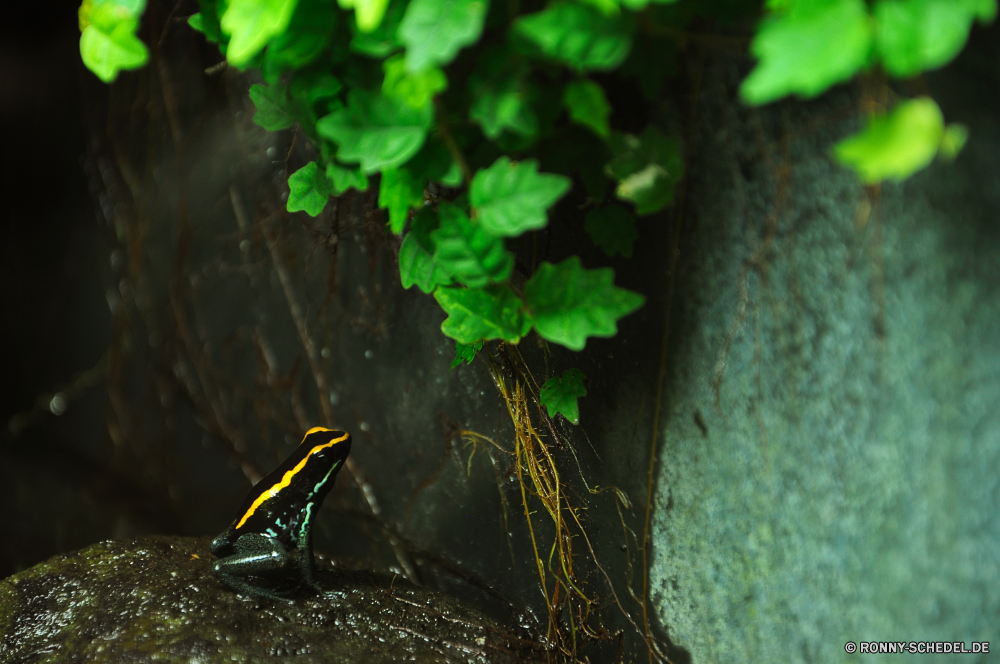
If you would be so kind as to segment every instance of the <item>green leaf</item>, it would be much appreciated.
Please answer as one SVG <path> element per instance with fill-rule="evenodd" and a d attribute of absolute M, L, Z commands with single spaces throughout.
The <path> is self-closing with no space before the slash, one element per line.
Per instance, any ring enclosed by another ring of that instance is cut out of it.
<path fill-rule="evenodd" d="M 451 371 L 462 364 L 463 361 L 470 365 L 483 347 L 485 342 L 480 341 L 474 344 L 463 344 L 456 341 L 456 356 L 451 365 Z"/>
<path fill-rule="evenodd" d="M 888 116 L 872 118 L 867 127 L 859 133 L 841 141 L 834 146 L 834 155 L 838 162 L 855 170 L 864 182 L 871 184 L 887 179 L 902 180 L 928 165 L 933 159 L 941 144 L 944 131 L 943 117 L 938 105 L 927 96 L 898 104 Z"/>
<path fill-rule="evenodd" d="M 409 288 L 415 285 L 425 293 L 432 293 L 437 286 L 450 283 L 448 276 L 434 261 L 432 254 L 425 249 L 418 241 L 413 232 L 409 232 L 404 238 L 399 253 L 399 262 L 401 281 L 404 288 Z"/>
<path fill-rule="evenodd" d="M 471 205 L 476 209 L 478 220 L 484 230 L 495 236 L 514 237 L 526 231 L 543 228 L 547 223 L 546 209 L 550 207 L 571 188 L 571 180 L 565 176 L 550 174 L 539 174 L 537 161 L 511 162 L 508 156 L 501 156 L 490 168 L 479 170 L 473 177 L 470 194 Z"/>
<path fill-rule="evenodd" d="M 412 72 L 407 69 L 405 56 L 400 54 L 390 58 L 383 62 L 383 68 L 385 72 L 382 89 L 383 96 L 400 99 L 413 108 L 419 109 L 429 105 L 435 96 L 447 88 L 448 83 L 443 71 L 436 67 L 429 67 L 418 72 Z"/>
<path fill-rule="evenodd" d="M 573 256 L 556 265 L 543 261 L 534 276 L 525 284 L 526 301 L 536 329 L 542 337 L 576 351 L 584 349 L 588 337 L 611 337 L 617 333 L 617 320 L 641 307 L 645 299 L 641 294 L 614 286 L 614 271 L 610 268 L 587 270 L 582 268 L 579 257 Z"/>
<path fill-rule="evenodd" d="M 364 173 L 359 169 L 348 169 L 334 163 L 329 163 L 326 169 L 326 175 L 329 181 L 333 182 L 333 191 L 335 195 L 341 195 L 349 189 L 354 188 L 359 191 L 365 191 L 369 186 L 368 180 Z"/>
<path fill-rule="evenodd" d="M 334 31 L 337 15 L 332 5 L 324 0 L 298 0 L 298 4 L 292 16 L 287 30 L 270 41 L 267 46 L 262 70 L 279 75 L 286 71 L 301 69 L 318 58 L 328 44 Z"/>
<path fill-rule="evenodd" d="M 611 111 L 611 107 L 600 85 L 588 79 L 577 79 L 568 84 L 564 92 L 563 100 L 572 121 L 587 127 L 600 137 L 607 138 L 610 131 L 608 119 Z"/>
<path fill-rule="evenodd" d="M 81 57 L 86 67 L 106 83 L 114 81 L 120 71 L 140 68 L 148 62 L 149 54 L 145 44 L 134 35 L 138 25 L 122 21 L 109 32 L 105 32 L 92 25 L 86 27 L 81 35 L 80 46 Z"/>
<path fill-rule="evenodd" d="M 640 11 L 650 4 L 674 4 L 678 0 L 622 0 L 621 5 L 633 11 Z M 728 22 L 725 17 L 718 15 L 721 14 L 715 7 L 711 7 L 715 11 L 710 14 L 712 18 L 714 18 L 723 22 Z"/>
<path fill-rule="evenodd" d="M 333 192 L 333 184 L 326 176 L 325 172 L 320 170 L 315 162 L 311 161 L 305 166 L 299 169 L 289 177 L 289 184 L 290 192 L 287 203 L 288 212 L 305 211 L 310 215 L 314 217 L 320 214 Z"/>
<path fill-rule="evenodd" d="M 461 171 L 447 148 L 439 136 L 431 136 L 420 150 L 407 164 L 407 168 L 417 177 L 426 182 L 438 182 L 453 187 L 461 184 Z"/>
<path fill-rule="evenodd" d="M 470 80 L 472 99 L 469 116 L 481 125 L 484 134 L 493 141 L 506 129 L 531 139 L 539 134 L 539 120 L 532 107 L 532 90 L 528 80 L 530 69 L 526 63 L 500 46 L 490 46 L 480 55 Z"/>
<path fill-rule="evenodd" d="M 984 22 L 992 21 L 996 13 L 996 0 L 879 0 L 874 7 L 874 14 L 878 27 L 876 38 L 876 48 L 888 72 L 894 76 L 909 77 L 922 71 L 941 67 L 955 57 L 967 41 L 973 20 L 978 19 Z"/>
<path fill-rule="evenodd" d="M 751 51 L 760 61 L 741 86 L 740 93 L 745 102 L 756 105 L 764 104 L 790 94 L 796 94 L 807 98 L 816 96 L 835 84 L 849 79 L 869 62 L 873 40 L 873 26 L 863 0 L 795 0 L 785 12 L 773 15 L 764 21 L 751 45 Z"/>
<path fill-rule="evenodd" d="M 354 7 L 357 27 L 363 33 L 370 33 L 376 30 L 381 24 L 386 13 L 387 8 L 389 4 L 389 0 L 337 0 L 340 7 L 346 10 Z"/>
<path fill-rule="evenodd" d="M 561 414 L 570 422 L 575 425 L 579 425 L 579 412 L 577 399 L 588 394 L 583 382 L 585 377 L 581 371 L 575 368 L 567 369 L 560 377 L 551 377 L 543 384 L 539 395 L 540 403 L 546 407 L 549 417 L 554 417 L 557 413 Z"/>
<path fill-rule="evenodd" d="M 144 12 L 146 4 L 145 0 L 84 0 L 78 10 L 78 22 L 81 33 L 88 27 L 93 25 L 103 32 L 110 32 L 119 24 L 123 22 L 129 24 L 133 21 L 138 22 Z"/>
<path fill-rule="evenodd" d="M 968 129 L 963 125 L 955 123 L 945 128 L 941 141 L 939 153 L 943 159 L 952 160 L 960 153 L 966 142 L 968 137 Z"/>
<path fill-rule="evenodd" d="M 224 40 L 217 16 L 213 20 L 209 13 L 203 11 L 189 16 L 188 23 L 191 28 L 203 34 L 208 41 L 218 44 Z"/>
<path fill-rule="evenodd" d="M 435 246 L 430 234 L 440 226 L 437 214 L 429 205 L 418 209 L 411 222 L 410 230 L 404 237 L 400 250 L 399 259 L 401 282 L 405 289 L 415 285 L 426 293 L 431 293 L 439 285 L 447 285 L 451 283 L 451 279 L 445 270 L 435 262 L 433 257 Z"/>
<path fill-rule="evenodd" d="M 418 207 L 423 203 L 424 181 L 415 177 L 408 168 L 404 167 L 383 169 L 380 186 L 378 203 L 381 208 L 387 208 L 389 212 L 390 227 L 393 233 L 400 234 L 406 222 L 410 208 Z"/>
<path fill-rule="evenodd" d="M 106 83 L 114 81 L 121 70 L 135 69 L 144 66 L 149 58 L 148 49 L 136 35 L 146 2 L 129 2 L 125 0 L 97 0 L 93 2 L 85 2 L 79 7 L 78 16 L 81 30 L 80 47 L 81 57 L 86 67 Z"/>
<path fill-rule="evenodd" d="M 320 135 L 338 143 L 337 158 L 345 162 L 360 162 L 362 170 L 367 174 L 404 164 L 421 148 L 433 118 L 433 113 L 430 107 L 415 109 L 399 100 L 361 89 L 352 89 L 348 96 L 348 106 L 319 120 L 316 127 Z"/>
<path fill-rule="evenodd" d="M 638 237 L 635 220 L 632 214 L 622 206 L 613 204 L 606 207 L 593 209 L 588 213 L 585 223 L 585 229 L 595 244 L 601 247 L 605 254 L 609 257 L 619 253 L 626 257 L 631 257 L 633 243 Z"/>
<path fill-rule="evenodd" d="M 268 86 L 260 84 L 255 84 L 250 87 L 249 93 L 256 109 L 253 119 L 254 123 L 269 131 L 273 131 L 285 129 L 295 124 L 296 118 L 285 87 L 279 84 Z"/>
<path fill-rule="evenodd" d="M 321 70 L 296 72 L 289 86 L 289 91 L 292 97 L 310 108 L 320 101 L 335 98 L 343 87 L 341 81 L 327 71 Z"/>
<path fill-rule="evenodd" d="M 407 67 L 412 71 L 418 72 L 430 66 L 445 65 L 452 61 L 460 49 L 477 41 L 481 33 L 488 8 L 488 0 L 411 0 L 399 28 L 398 35 L 407 48 Z"/>
<path fill-rule="evenodd" d="M 373 30 L 367 32 L 360 29 L 354 21 L 349 24 L 353 36 L 350 42 L 350 50 L 359 53 L 375 58 L 382 59 L 401 47 L 402 43 L 399 39 L 397 32 L 406 8 L 406 0 L 390 0 L 384 16 L 378 26 Z"/>
<path fill-rule="evenodd" d="M 288 26 L 297 4 L 297 0 L 230 0 L 220 22 L 223 33 L 231 37 L 226 51 L 227 60 L 234 66 L 241 68 L 247 65 L 254 56 L 258 54 L 271 39 L 284 33 Z"/>
<path fill-rule="evenodd" d="M 445 335 L 463 344 L 473 344 L 481 340 L 500 339 L 516 344 L 530 329 L 530 320 L 525 316 L 521 300 L 505 285 L 494 285 L 484 288 L 464 288 L 440 287 L 434 291 L 434 297 L 449 316 L 442 324 L 441 329 Z"/>
<path fill-rule="evenodd" d="M 579 70 L 613 70 L 626 58 L 631 47 L 634 25 L 628 13 L 609 18 L 591 6 L 557 0 L 541 12 L 521 17 L 514 23 L 514 30 L 538 46 L 544 54 Z"/>
<path fill-rule="evenodd" d="M 434 261 L 456 279 L 468 286 L 475 288 L 506 279 L 512 271 L 514 258 L 506 249 L 502 239 L 488 233 L 477 223 L 473 221 L 459 208 L 443 201 L 437 208 L 441 226 L 430 235 L 435 246 Z"/>
<path fill-rule="evenodd" d="M 683 166 L 676 141 L 665 137 L 655 125 L 649 125 L 640 137 L 627 134 L 613 133 L 609 142 L 614 156 L 605 168 L 606 173 L 619 183 L 615 191 L 618 198 L 634 202 L 638 215 L 646 215 L 661 209 L 673 200 L 674 185 L 681 180 Z"/>

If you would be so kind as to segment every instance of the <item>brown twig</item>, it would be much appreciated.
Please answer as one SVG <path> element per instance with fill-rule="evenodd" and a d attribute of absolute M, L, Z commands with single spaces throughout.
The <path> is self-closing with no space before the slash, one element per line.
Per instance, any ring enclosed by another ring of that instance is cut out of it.
<path fill-rule="evenodd" d="M 320 405 L 326 426 L 334 427 L 334 419 L 330 406 L 328 381 L 324 369 L 320 363 L 317 345 L 310 334 L 304 312 L 293 286 L 291 277 L 278 250 L 277 235 L 265 226 L 263 233 L 289 309 L 297 330 L 318 391 Z M 381 514 L 381 509 L 373 488 L 351 457 L 347 458 L 345 466 L 360 490 L 373 515 L 377 516 Z M 401 568 L 409 581 L 418 585 L 420 584 L 416 569 L 398 538 L 387 528 L 382 528 Z M 308 426 L 304 423 L 299 423 L 304 429 Z"/>

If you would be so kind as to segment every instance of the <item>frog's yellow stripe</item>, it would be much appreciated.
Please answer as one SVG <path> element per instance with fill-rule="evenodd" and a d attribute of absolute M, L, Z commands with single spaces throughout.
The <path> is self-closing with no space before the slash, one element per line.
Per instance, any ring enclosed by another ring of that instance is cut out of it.
<path fill-rule="evenodd" d="M 285 473 L 280 481 L 259 495 L 237 524 L 236 529 L 240 528 L 262 503 L 276 495 L 284 488 L 289 486 L 295 475 L 305 467 L 311 455 L 320 450 L 331 447 L 347 439 L 350 435 L 346 433 L 342 436 L 331 440 L 325 444 L 319 445 L 310 450 L 302 460 L 293 468 Z M 331 430 L 321 427 L 314 427 L 307 432 L 302 442 L 313 433 Z"/>

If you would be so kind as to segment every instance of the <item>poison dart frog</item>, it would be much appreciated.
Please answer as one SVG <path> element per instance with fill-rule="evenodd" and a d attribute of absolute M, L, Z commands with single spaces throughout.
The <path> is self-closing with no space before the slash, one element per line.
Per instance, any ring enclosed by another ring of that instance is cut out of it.
<path fill-rule="evenodd" d="M 276 591 L 251 584 L 244 577 L 283 570 L 294 564 L 289 550 L 298 549 L 298 566 L 303 581 L 316 591 L 322 591 L 315 580 L 315 564 L 312 548 L 312 521 L 323 500 L 333 486 L 336 475 L 348 456 L 351 446 L 350 433 L 319 427 L 309 429 L 298 447 L 281 465 L 255 485 L 246 497 L 238 516 L 226 530 L 211 542 L 211 552 L 220 559 L 214 563 L 214 570 L 225 585 L 238 593 L 281 599 L 286 599 Z"/>

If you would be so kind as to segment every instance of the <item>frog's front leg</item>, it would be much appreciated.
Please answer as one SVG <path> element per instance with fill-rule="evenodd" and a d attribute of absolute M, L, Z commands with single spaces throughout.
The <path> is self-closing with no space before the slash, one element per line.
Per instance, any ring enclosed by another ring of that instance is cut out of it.
<path fill-rule="evenodd" d="M 286 548 L 277 540 L 258 533 L 249 533 L 239 537 L 233 546 L 235 553 L 219 560 L 214 564 L 214 569 L 224 585 L 241 594 L 257 595 L 287 601 L 284 597 L 272 590 L 252 585 L 242 577 L 253 574 L 264 574 L 287 567 L 290 559 Z"/>
<path fill-rule="evenodd" d="M 315 563 L 312 546 L 312 520 L 314 503 L 308 503 L 304 509 L 304 515 L 297 539 L 298 561 L 300 571 L 303 581 L 318 594 L 325 592 L 315 579 Z"/>

